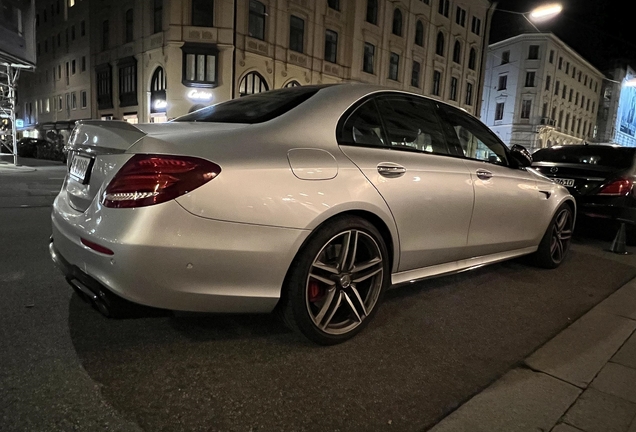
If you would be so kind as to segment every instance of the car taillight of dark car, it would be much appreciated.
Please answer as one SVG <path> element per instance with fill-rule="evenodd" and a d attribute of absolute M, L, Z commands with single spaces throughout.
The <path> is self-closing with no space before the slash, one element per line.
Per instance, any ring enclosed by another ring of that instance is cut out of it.
<path fill-rule="evenodd" d="M 220 166 L 210 161 L 196 157 L 146 154 L 137 154 L 127 161 L 109 183 L 103 195 L 103 205 L 112 208 L 130 208 L 154 205 L 168 201 L 190 192 L 210 181 L 220 174 L 221 170 Z"/>
<path fill-rule="evenodd" d="M 633 184 L 632 180 L 621 178 L 615 180 L 608 184 L 602 187 L 602 188 L 597 195 L 618 196 L 624 196 L 629 194 L 633 188 Z"/>

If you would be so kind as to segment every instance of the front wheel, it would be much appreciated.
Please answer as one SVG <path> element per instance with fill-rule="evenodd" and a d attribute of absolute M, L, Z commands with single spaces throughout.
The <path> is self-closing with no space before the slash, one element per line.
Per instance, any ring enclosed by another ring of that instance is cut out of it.
<path fill-rule="evenodd" d="M 325 345 L 341 343 L 353 337 L 366 326 L 374 314 L 389 281 L 390 275 L 387 248 L 378 230 L 371 223 L 361 218 L 349 216 L 336 219 L 318 230 L 303 247 L 291 266 L 285 285 L 280 307 L 282 316 L 286 324 L 291 328 L 298 331 L 314 342 Z"/>
<path fill-rule="evenodd" d="M 562 204 L 557 210 L 548 227 L 540 243 L 537 251 L 534 255 L 535 263 L 540 267 L 552 269 L 557 268 L 564 260 L 569 250 L 573 231 L 574 221 L 574 216 L 573 211 L 568 204 Z"/>

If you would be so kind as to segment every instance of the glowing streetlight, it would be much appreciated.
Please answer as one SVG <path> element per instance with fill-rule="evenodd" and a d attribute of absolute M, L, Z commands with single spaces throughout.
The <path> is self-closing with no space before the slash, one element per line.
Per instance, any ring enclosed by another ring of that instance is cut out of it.
<path fill-rule="evenodd" d="M 562 5 L 558 4 L 549 4 L 538 7 L 533 10 L 528 14 L 530 18 L 535 21 L 540 22 L 551 19 L 560 13 L 563 9 Z"/>

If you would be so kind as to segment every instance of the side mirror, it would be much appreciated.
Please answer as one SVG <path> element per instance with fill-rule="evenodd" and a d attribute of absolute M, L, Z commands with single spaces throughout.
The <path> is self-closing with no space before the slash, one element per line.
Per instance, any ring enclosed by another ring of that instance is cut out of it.
<path fill-rule="evenodd" d="M 518 163 L 519 167 L 528 167 L 532 165 L 533 160 L 531 155 L 529 151 L 524 147 L 520 145 L 516 144 L 511 147 L 511 155 L 516 162 Z"/>

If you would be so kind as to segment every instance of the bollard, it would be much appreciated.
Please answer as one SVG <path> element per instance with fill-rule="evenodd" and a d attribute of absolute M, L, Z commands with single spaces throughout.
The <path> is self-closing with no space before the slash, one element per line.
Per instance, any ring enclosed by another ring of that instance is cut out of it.
<path fill-rule="evenodd" d="M 626 226 L 624 222 L 620 224 L 620 227 L 610 247 L 609 251 L 618 254 L 626 255 L 630 253 L 626 249 Z"/>

